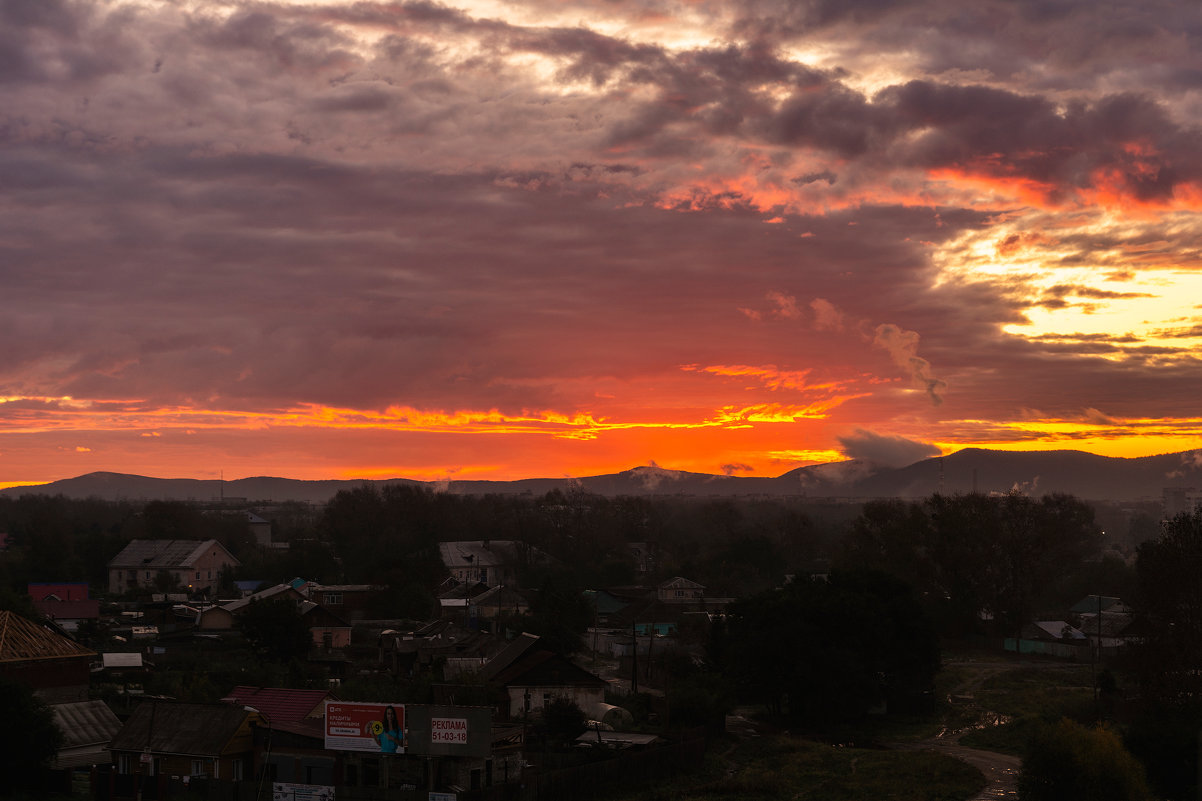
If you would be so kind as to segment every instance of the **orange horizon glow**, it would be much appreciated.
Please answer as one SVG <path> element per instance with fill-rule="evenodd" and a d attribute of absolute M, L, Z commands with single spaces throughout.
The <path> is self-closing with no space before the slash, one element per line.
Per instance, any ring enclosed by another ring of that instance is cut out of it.
<path fill-rule="evenodd" d="M 80 428 L 78 412 L 70 413 L 71 428 L 64 428 L 65 421 L 44 421 L 38 434 L 62 443 L 55 447 L 81 469 L 50 468 L 0 476 L 0 487 L 30 486 L 98 471 L 214 479 L 215 470 L 196 471 L 196 464 L 222 465 L 226 478 L 268 475 L 302 479 L 406 478 L 431 482 L 454 480 L 510 480 L 611 474 L 653 463 L 665 469 L 718 475 L 777 476 L 799 466 L 847 460 L 842 450 L 803 445 L 807 438 L 815 442 L 830 421 L 822 402 L 808 405 L 768 404 L 720 408 L 694 419 L 618 420 L 583 412 L 507 415 L 497 410 L 438 412 L 395 407 L 380 411 L 306 405 L 274 414 L 174 408 L 119 421 L 103 414 L 106 427 Z M 1079 450 L 1103 456 L 1130 458 L 1202 449 L 1202 418 L 1106 418 L 1097 412 L 1096 419 L 1032 418 L 1012 421 L 946 420 L 930 429 L 938 435 L 928 441 L 945 456 L 967 447 L 1015 451 Z M 232 455 L 224 443 L 249 434 L 265 442 L 287 443 L 301 437 L 345 436 L 348 432 L 358 438 L 341 453 L 318 459 L 305 457 L 302 445 L 295 458 L 256 458 L 253 453 Z M 394 436 L 420 453 L 457 452 L 456 460 L 390 458 L 366 441 Z M 716 374 L 779 379 L 769 370 L 718 367 Z M 570 451 L 582 448 L 597 451 L 593 457 Z M 554 442 L 575 443 L 566 451 Z"/>

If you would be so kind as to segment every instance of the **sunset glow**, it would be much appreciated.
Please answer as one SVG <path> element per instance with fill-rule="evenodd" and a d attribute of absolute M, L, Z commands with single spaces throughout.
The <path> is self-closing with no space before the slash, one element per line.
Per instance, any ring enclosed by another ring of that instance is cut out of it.
<path fill-rule="evenodd" d="M 907 3 L 465 0 L 461 2 L 209 2 L 46 0 L 0 9 L 0 454 L 0 488 L 45 482 L 100 470 L 170 477 L 501 479 L 594 475 L 646 465 L 726 475 L 774 476 L 806 463 L 946 454 L 967 446 L 1022 450 L 1075 449 L 1127 457 L 1202 448 L 1202 166 L 1199 148 L 1202 8 L 1181 3 L 1084 5 Z"/>

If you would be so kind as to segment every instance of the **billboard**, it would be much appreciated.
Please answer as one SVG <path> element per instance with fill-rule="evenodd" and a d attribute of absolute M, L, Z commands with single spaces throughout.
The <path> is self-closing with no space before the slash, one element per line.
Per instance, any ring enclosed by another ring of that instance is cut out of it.
<path fill-rule="evenodd" d="M 325 706 L 325 748 L 335 750 L 398 754 L 406 752 L 407 743 L 405 705 L 393 704 L 350 702 L 327 700 Z"/>
<path fill-rule="evenodd" d="M 466 756 L 487 757 L 491 755 L 492 743 L 492 709 L 485 707 L 410 705 L 408 709 L 406 736 L 408 753 L 435 756 Z"/>

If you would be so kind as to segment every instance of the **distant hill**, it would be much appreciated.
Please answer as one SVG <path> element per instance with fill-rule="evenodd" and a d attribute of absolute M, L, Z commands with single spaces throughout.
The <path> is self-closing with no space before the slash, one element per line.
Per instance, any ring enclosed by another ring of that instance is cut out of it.
<path fill-rule="evenodd" d="M 577 478 L 537 478 L 512 481 L 455 481 L 421 482 L 407 479 L 306 481 L 271 477 L 259 477 L 230 480 L 165 479 L 116 473 L 98 472 L 45 484 L 0 490 L 0 496 L 47 494 L 79 498 L 207 501 L 242 498 L 252 501 L 300 501 L 323 504 L 339 491 L 369 485 L 405 484 L 461 494 L 544 494 L 553 490 L 574 489 L 607 496 L 682 496 L 705 497 L 769 496 L 860 499 L 885 497 L 918 498 L 932 494 L 997 493 L 1017 490 L 1033 495 L 1061 492 L 1089 500 L 1157 500 L 1167 487 L 1202 487 L 1202 450 L 1130 459 L 1098 456 L 1079 451 L 1024 452 L 966 449 L 947 456 L 926 459 L 901 468 L 888 468 L 857 460 L 801 467 L 777 477 L 728 476 L 674 471 L 655 466 L 639 467 L 615 474 Z"/>

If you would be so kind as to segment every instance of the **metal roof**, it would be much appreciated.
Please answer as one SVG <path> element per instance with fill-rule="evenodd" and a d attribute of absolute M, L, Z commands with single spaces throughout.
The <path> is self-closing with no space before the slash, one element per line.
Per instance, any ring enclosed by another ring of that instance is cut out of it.
<path fill-rule="evenodd" d="M 224 547 L 214 539 L 204 540 L 144 540 L 134 539 L 108 564 L 111 569 L 174 569 L 190 567 L 209 548 L 219 548 L 234 566 L 240 564 Z"/>
<path fill-rule="evenodd" d="M 216 756 L 226 752 L 231 743 L 252 713 L 239 706 L 224 704 L 192 704 L 149 700 L 141 703 L 110 743 L 109 749 L 113 751 L 149 751 L 157 753 L 205 756 Z M 245 749 L 249 750 L 250 739 L 247 733 Z"/>
<path fill-rule="evenodd" d="M 105 748 L 122 726 L 119 719 L 102 700 L 51 705 L 55 723 L 62 733 L 63 739 L 55 761 L 55 767 L 62 769 L 87 766 L 110 762 Z"/>
<path fill-rule="evenodd" d="M 103 701 L 94 700 L 84 702 L 57 704 L 51 706 L 55 722 L 63 734 L 63 748 L 97 743 L 108 744 L 122 727 L 121 721 Z"/>
<path fill-rule="evenodd" d="M 252 707 L 265 714 L 272 725 L 287 722 L 298 723 L 308 718 L 321 717 L 324 713 L 324 701 L 335 697 L 329 690 L 320 690 L 272 688 L 248 686 L 237 686 L 221 699 L 223 702 Z"/>

